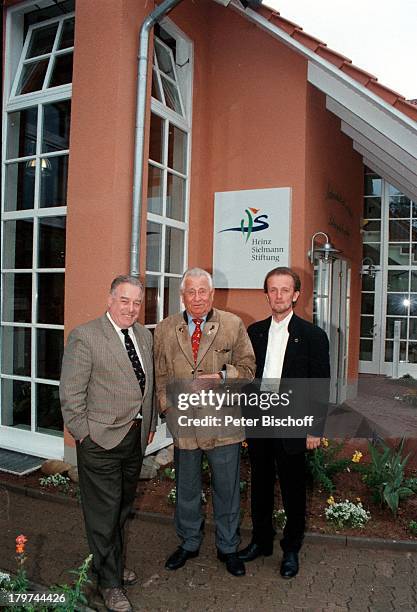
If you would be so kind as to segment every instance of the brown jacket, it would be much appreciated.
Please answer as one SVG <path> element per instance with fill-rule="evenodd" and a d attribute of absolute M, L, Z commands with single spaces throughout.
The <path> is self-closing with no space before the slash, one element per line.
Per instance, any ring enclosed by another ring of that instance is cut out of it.
<path fill-rule="evenodd" d="M 255 359 L 251 344 L 243 323 L 240 318 L 229 312 L 213 309 L 209 315 L 203 328 L 196 365 L 193 358 L 187 319 L 184 313 L 172 315 L 160 322 L 155 329 L 154 341 L 156 393 L 160 411 L 164 412 L 167 408 L 166 397 L 166 384 L 175 381 L 192 381 L 202 374 L 216 373 L 223 369 L 226 373 L 226 380 L 240 378 L 252 381 L 255 371 Z M 201 448 L 209 449 L 214 447 L 238 442 L 244 439 L 243 430 L 234 429 L 232 435 L 223 438 L 220 431 L 212 437 L 207 437 L 207 433 L 195 428 L 195 435 L 173 440 L 178 447 L 190 449 Z"/>

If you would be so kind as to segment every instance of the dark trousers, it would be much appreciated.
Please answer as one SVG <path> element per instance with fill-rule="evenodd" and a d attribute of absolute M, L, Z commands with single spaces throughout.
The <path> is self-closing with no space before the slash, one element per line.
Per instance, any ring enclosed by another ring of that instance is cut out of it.
<path fill-rule="evenodd" d="M 302 544 L 305 528 L 306 500 L 306 484 L 305 453 L 288 454 L 281 439 L 249 439 L 248 444 L 251 463 L 251 506 L 253 533 L 253 539 L 256 543 L 267 546 L 271 544 L 275 533 L 273 526 L 274 492 L 276 473 L 279 479 L 283 504 L 287 519 L 281 542 L 281 546 L 284 552 L 298 552 Z"/>
<path fill-rule="evenodd" d="M 104 588 L 121 586 L 124 563 L 123 555 L 124 543 L 124 526 L 133 504 L 142 461 L 141 446 L 141 426 L 131 428 L 123 440 L 115 447 L 108 450 L 99 446 L 88 436 L 81 444 L 77 443 L 77 455 L 80 490 L 88 543 L 93 556 L 93 568 L 98 578 L 98 585 Z"/>

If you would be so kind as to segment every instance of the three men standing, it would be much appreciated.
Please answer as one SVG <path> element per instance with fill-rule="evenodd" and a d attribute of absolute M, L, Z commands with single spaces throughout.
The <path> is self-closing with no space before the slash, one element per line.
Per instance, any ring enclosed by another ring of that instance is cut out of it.
<path fill-rule="evenodd" d="M 242 321 L 236 315 L 213 308 L 214 290 L 211 275 L 201 268 L 191 268 L 184 273 L 181 285 L 181 295 L 185 308 L 184 312 L 170 316 L 157 325 L 155 332 L 155 379 L 157 396 L 161 412 L 166 411 L 166 388 L 169 383 L 199 379 L 212 379 L 218 383 L 223 379 L 252 379 L 255 371 L 255 361 L 252 347 Z M 218 559 L 226 563 L 226 568 L 232 575 L 240 576 L 245 573 L 244 563 L 238 559 L 236 552 L 240 540 L 238 532 L 240 515 L 240 445 L 245 436 L 236 430 L 223 437 L 214 433 L 210 438 L 203 429 L 194 435 L 176 439 L 174 452 L 177 494 L 175 514 L 175 525 L 181 544 L 167 560 L 165 565 L 166 569 L 175 570 L 183 566 L 189 558 L 197 557 L 203 536 L 203 516 L 201 506 L 201 484 L 202 452 L 206 453 L 211 468 L 213 491 L 213 504 L 216 527 L 216 542 Z"/>
<path fill-rule="evenodd" d="M 253 438 L 248 440 L 249 452 L 251 463 L 251 489 L 252 539 L 249 545 L 238 553 L 242 561 L 251 561 L 261 555 L 268 556 L 272 554 L 274 537 L 273 520 L 275 475 L 278 471 L 283 503 L 287 519 L 281 543 L 283 554 L 280 573 L 285 578 L 293 578 L 298 572 L 298 554 L 304 538 L 306 506 L 306 483 L 305 450 L 319 447 L 320 438 L 307 435 L 307 438 Z M 301 285 L 299 276 L 289 268 L 279 266 L 268 273 L 264 282 L 264 292 L 271 310 L 271 316 L 250 326 L 248 332 L 256 356 L 256 378 L 264 381 L 292 379 L 325 379 L 322 386 L 325 390 L 330 377 L 329 344 L 324 330 L 293 314 L 293 308 L 299 296 Z M 307 409 L 310 398 L 305 398 Z"/>
<path fill-rule="evenodd" d="M 124 545 L 124 526 L 133 503 L 146 444 L 152 441 L 156 417 L 153 411 L 153 365 L 151 332 L 137 323 L 144 293 L 141 281 L 133 276 L 118 276 L 111 284 L 107 311 L 102 317 L 75 328 L 69 335 L 63 359 L 60 389 L 61 404 L 65 425 L 76 441 L 79 482 L 88 542 L 93 556 L 93 567 L 98 577 L 98 586 L 108 610 L 116 612 L 130 612 L 132 608 L 122 589 L 122 584 L 133 584 L 137 578 L 134 572 L 124 567 L 123 551 Z"/>

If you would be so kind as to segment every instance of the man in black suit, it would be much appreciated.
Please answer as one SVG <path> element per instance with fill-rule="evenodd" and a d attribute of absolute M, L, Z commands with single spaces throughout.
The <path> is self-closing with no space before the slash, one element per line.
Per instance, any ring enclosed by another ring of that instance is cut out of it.
<path fill-rule="evenodd" d="M 274 492 L 275 475 L 278 474 L 285 513 L 287 518 L 281 542 L 283 556 L 280 572 L 283 578 L 293 578 L 298 572 L 298 553 L 301 547 L 305 531 L 306 489 L 305 451 L 317 448 L 320 444 L 320 437 L 309 435 L 305 437 L 283 438 L 276 437 L 248 439 L 249 452 L 251 463 L 251 492 L 252 538 L 251 543 L 238 554 L 243 561 L 250 561 L 260 556 L 270 556 L 273 551 L 273 540 L 275 533 L 273 526 Z M 322 329 L 293 314 L 293 308 L 299 296 L 301 284 L 299 276 L 289 268 L 279 267 L 270 271 L 265 278 L 264 291 L 273 315 L 252 325 L 247 329 L 256 357 L 256 378 L 264 381 L 280 379 L 326 379 L 326 383 L 320 387 L 327 389 L 330 374 L 328 338 Z"/>

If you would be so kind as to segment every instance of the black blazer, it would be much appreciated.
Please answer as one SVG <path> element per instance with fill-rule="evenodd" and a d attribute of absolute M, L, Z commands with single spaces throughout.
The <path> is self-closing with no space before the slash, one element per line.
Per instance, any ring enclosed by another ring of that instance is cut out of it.
<path fill-rule="evenodd" d="M 329 342 L 326 334 L 322 329 L 303 319 L 293 314 L 288 326 L 289 337 L 284 357 L 281 379 L 311 378 L 316 379 L 326 379 L 320 393 L 321 397 L 326 396 L 326 403 L 328 399 L 328 393 L 330 377 Z M 256 379 L 262 379 L 268 343 L 268 337 L 272 316 L 249 326 L 248 333 L 254 350 L 256 361 Z M 305 438 L 288 438 L 283 440 L 284 446 L 288 453 L 292 454 L 305 450 Z"/>

